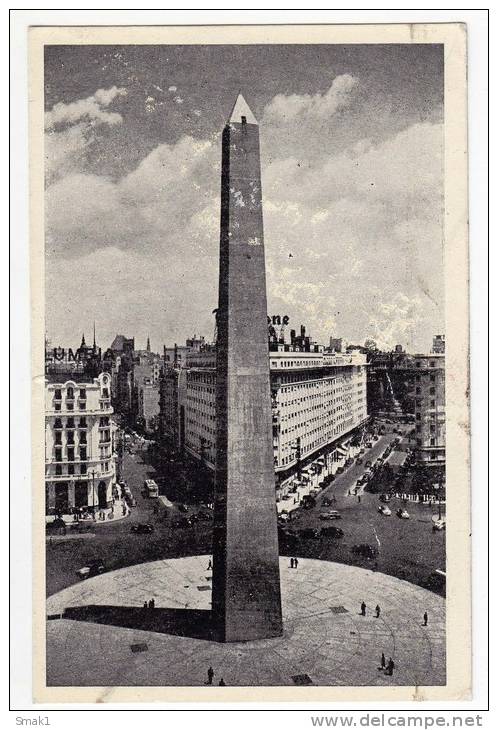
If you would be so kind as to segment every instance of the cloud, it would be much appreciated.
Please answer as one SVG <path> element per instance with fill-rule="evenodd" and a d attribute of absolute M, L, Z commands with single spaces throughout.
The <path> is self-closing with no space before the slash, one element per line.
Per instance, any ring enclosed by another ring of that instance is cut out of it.
<path fill-rule="evenodd" d="M 287 95 L 277 94 L 265 108 L 263 119 L 265 124 L 282 127 L 297 121 L 306 121 L 310 119 L 327 120 L 339 110 L 349 105 L 352 93 L 359 81 L 348 73 L 335 78 L 330 87 L 324 94 L 306 95 Z"/>
<path fill-rule="evenodd" d="M 94 141 L 99 126 L 104 125 L 114 126 L 122 123 L 122 117 L 119 113 L 107 111 L 107 107 L 118 98 L 127 94 L 126 89 L 114 86 L 108 89 L 99 89 L 90 97 L 67 104 L 61 102 L 45 113 L 45 173 L 46 185 L 50 185 L 58 179 L 76 172 L 80 172 L 84 167 L 86 156 Z"/>
<path fill-rule="evenodd" d="M 171 256 L 171 249 L 178 250 L 178 244 L 188 245 L 192 232 L 191 223 L 199 220 L 204 214 L 213 199 L 208 180 L 216 175 L 216 151 L 210 142 L 183 137 L 174 145 L 159 145 L 130 173 L 117 181 L 85 173 L 67 174 L 49 186 L 46 192 L 46 230 L 47 248 L 50 253 L 70 258 L 108 247 L 120 249 L 135 249 L 145 254 L 150 251 L 161 257 Z M 208 225 L 205 229 L 208 236 Z"/>
<path fill-rule="evenodd" d="M 105 110 L 117 97 L 126 95 L 126 89 L 114 86 L 108 89 L 99 89 L 92 95 L 86 98 L 67 104 L 60 102 L 55 104 L 53 108 L 45 113 L 45 129 L 51 129 L 58 125 L 67 124 L 74 124 L 81 120 L 89 120 L 98 123 L 103 123 L 112 125 L 122 123 L 122 116 L 115 112 L 109 112 Z"/>
<path fill-rule="evenodd" d="M 382 139 L 367 139 L 359 133 L 348 146 L 334 144 L 335 121 L 341 114 L 355 115 L 360 80 L 346 74 L 334 79 L 324 94 L 276 96 L 263 111 L 261 126 L 262 165 L 268 300 L 271 313 L 288 314 L 295 328 L 302 322 L 319 341 L 326 342 L 332 334 L 359 343 L 372 336 L 380 345 L 390 347 L 399 342 L 409 348 L 426 349 L 433 329 L 440 329 L 444 318 L 442 271 L 442 128 L 439 124 L 415 123 Z M 106 292 L 109 322 L 121 322 L 125 312 L 133 312 L 133 319 L 163 312 L 156 336 L 170 340 L 173 332 L 204 328 L 210 336 L 212 305 L 216 306 L 219 227 L 219 182 L 221 150 L 218 137 L 210 140 L 184 136 L 174 144 L 159 144 L 135 168 L 117 180 L 85 173 L 83 161 L 98 129 L 75 110 L 70 113 L 76 121 L 47 139 L 47 249 L 53 281 L 66 288 L 63 262 L 71 261 L 92 277 L 92 290 Z M 104 112 L 121 91 L 115 88 L 91 96 Z M 58 308 L 49 304 L 54 318 L 61 319 Z"/>
<path fill-rule="evenodd" d="M 424 318 L 422 312 L 421 300 L 419 296 L 409 297 L 399 292 L 386 301 L 373 300 L 373 309 L 366 325 L 366 331 L 369 337 L 373 338 L 380 349 L 392 349 L 394 344 L 411 345 Z M 429 340 L 431 331 L 429 329 L 428 338 Z"/>

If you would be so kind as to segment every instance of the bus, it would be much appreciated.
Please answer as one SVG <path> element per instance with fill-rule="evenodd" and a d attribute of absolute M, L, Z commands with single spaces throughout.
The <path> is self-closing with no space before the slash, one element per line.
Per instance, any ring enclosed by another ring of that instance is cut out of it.
<path fill-rule="evenodd" d="M 159 494 L 158 485 L 154 480 L 150 479 L 146 479 L 144 482 L 144 488 L 149 498 L 158 498 Z"/>

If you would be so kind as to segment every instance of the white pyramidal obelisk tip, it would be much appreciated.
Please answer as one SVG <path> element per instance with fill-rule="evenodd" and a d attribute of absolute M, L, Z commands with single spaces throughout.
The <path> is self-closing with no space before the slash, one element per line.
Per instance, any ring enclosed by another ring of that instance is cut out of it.
<path fill-rule="evenodd" d="M 258 123 L 247 103 L 241 93 L 239 93 L 233 108 L 229 119 L 229 123 L 241 123 L 244 121 L 249 124 L 258 124 Z"/>

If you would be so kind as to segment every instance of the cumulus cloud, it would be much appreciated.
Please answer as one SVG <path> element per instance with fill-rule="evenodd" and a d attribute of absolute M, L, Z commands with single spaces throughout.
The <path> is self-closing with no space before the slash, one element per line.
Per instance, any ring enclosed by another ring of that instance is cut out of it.
<path fill-rule="evenodd" d="M 339 110 L 349 105 L 352 93 L 358 83 L 357 79 L 347 73 L 335 78 L 327 91 L 323 94 L 305 95 L 276 95 L 270 103 L 266 106 L 263 119 L 265 124 L 277 126 L 287 126 L 290 122 L 303 121 L 310 119 L 327 120 Z"/>
<path fill-rule="evenodd" d="M 359 343 L 372 336 L 381 346 L 390 347 L 399 342 L 409 348 L 424 349 L 430 343 L 421 341 L 433 327 L 440 328 L 443 320 L 442 261 L 442 128 L 437 124 L 415 123 L 381 140 L 357 136 L 350 145 L 339 148 L 333 144 L 335 116 L 354 113 L 360 80 L 346 74 L 334 79 L 324 94 L 276 96 L 262 112 L 261 133 L 268 300 L 271 313 L 288 313 L 294 326 L 304 323 L 318 340 L 325 341 L 333 334 Z M 48 270 L 51 280 L 64 289 L 64 262 L 76 260 L 91 279 L 95 297 L 105 290 L 109 321 L 118 329 L 124 311 L 133 312 L 133 320 L 161 311 L 157 335 L 168 340 L 190 329 L 211 334 L 211 310 L 216 305 L 219 226 L 219 182 L 221 150 L 218 139 L 204 140 L 185 135 L 174 144 L 159 144 L 135 168 L 117 180 L 85 173 L 81 162 L 91 144 L 95 125 L 105 121 L 109 106 L 123 91 L 114 87 L 61 110 L 54 117 L 68 120 L 67 127 L 55 132 L 51 126 L 46 150 L 49 181 L 46 203 Z M 55 298 L 49 305 L 54 317 L 61 317 Z M 83 111 L 98 106 L 104 118 Z"/>
<path fill-rule="evenodd" d="M 122 117 L 119 113 L 108 111 L 107 108 L 118 98 L 126 95 L 126 89 L 114 86 L 108 89 L 99 89 L 90 97 L 66 104 L 62 102 L 55 104 L 53 108 L 45 113 L 45 174 L 46 184 L 49 185 L 58 179 L 79 171 L 83 168 L 85 158 L 95 138 L 95 133 L 99 126 L 104 125 L 114 126 L 122 123 Z"/>
<path fill-rule="evenodd" d="M 377 291 L 372 303 L 373 307 L 366 325 L 366 331 L 376 342 L 379 349 L 391 349 L 394 344 L 412 345 L 423 319 L 421 300 L 419 296 L 410 297 L 400 292 L 396 293 L 387 301 L 375 301 L 381 292 Z"/>
<path fill-rule="evenodd" d="M 50 129 L 58 125 L 67 124 L 74 124 L 81 120 L 90 120 L 97 123 L 114 124 L 118 124 L 122 122 L 122 116 L 118 113 L 105 110 L 117 97 L 126 95 L 126 89 L 114 86 L 108 89 L 99 89 L 92 95 L 86 98 L 67 104 L 60 102 L 55 104 L 53 108 L 45 113 L 45 128 Z"/>

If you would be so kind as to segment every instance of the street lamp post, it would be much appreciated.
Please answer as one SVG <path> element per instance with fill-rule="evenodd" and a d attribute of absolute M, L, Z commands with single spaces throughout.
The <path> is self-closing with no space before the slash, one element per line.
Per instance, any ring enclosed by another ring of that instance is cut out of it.
<path fill-rule="evenodd" d="M 92 478 L 92 508 L 94 514 L 95 512 L 95 470 L 91 470 L 90 474 Z"/>

